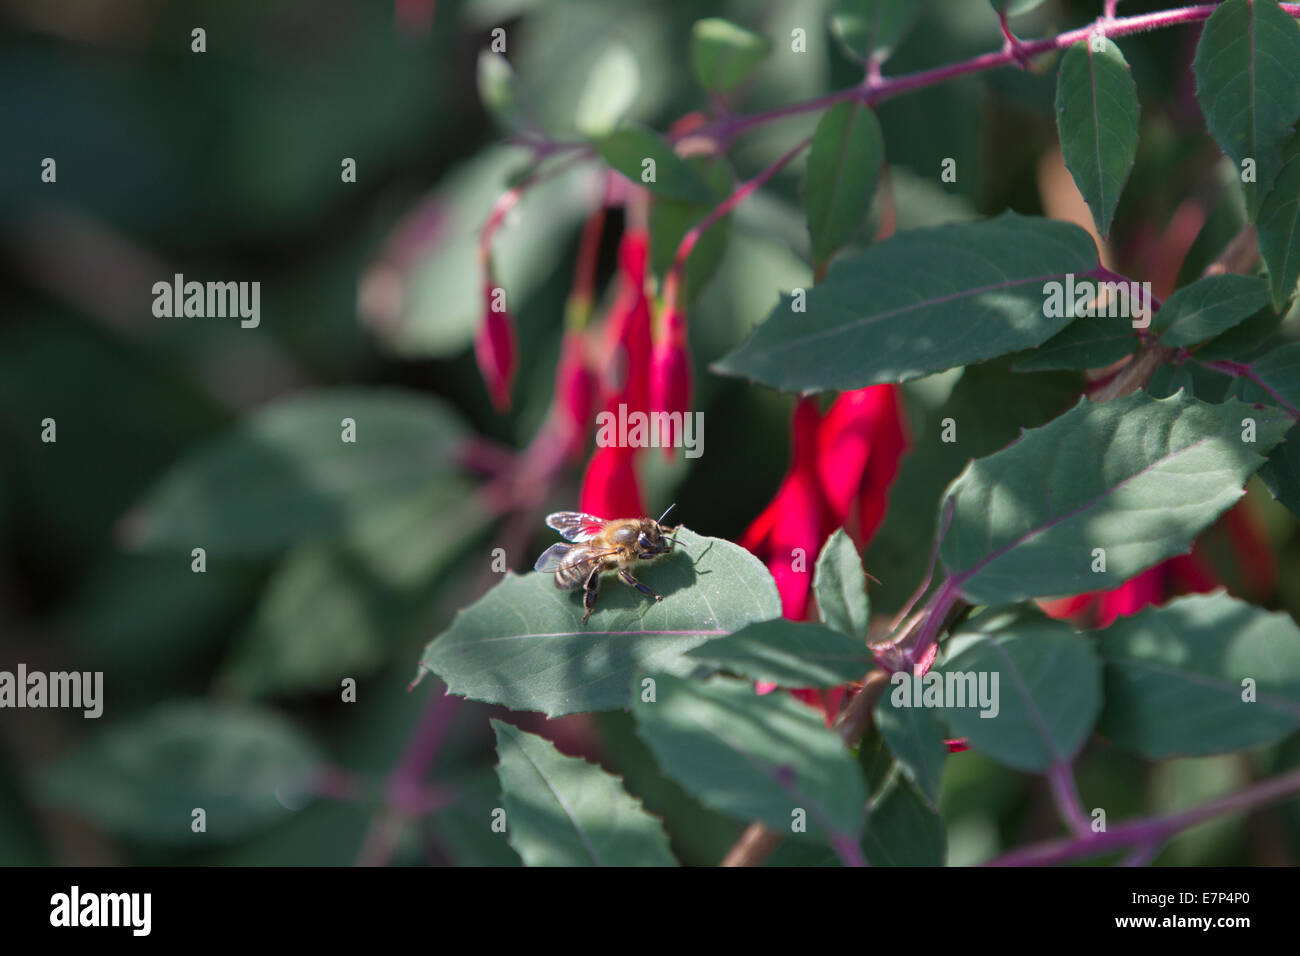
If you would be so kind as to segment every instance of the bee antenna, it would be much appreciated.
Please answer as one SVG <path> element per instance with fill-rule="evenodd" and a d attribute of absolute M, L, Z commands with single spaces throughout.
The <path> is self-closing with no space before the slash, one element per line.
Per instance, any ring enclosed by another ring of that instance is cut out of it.
<path fill-rule="evenodd" d="M 662 524 L 668 513 L 674 508 L 676 503 L 675 502 L 669 506 L 661 516 L 656 523 Z"/>

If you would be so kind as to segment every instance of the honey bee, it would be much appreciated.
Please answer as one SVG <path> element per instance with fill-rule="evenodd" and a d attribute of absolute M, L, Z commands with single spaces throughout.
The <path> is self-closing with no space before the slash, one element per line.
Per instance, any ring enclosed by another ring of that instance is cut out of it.
<path fill-rule="evenodd" d="M 662 522 L 674 506 L 670 506 L 659 519 L 639 518 L 608 520 L 578 512 L 560 512 L 547 515 L 546 524 L 567 539 L 552 545 L 535 561 L 534 570 L 541 572 L 554 572 L 556 587 L 564 591 L 583 587 L 585 612 L 582 621 L 584 625 L 594 610 L 602 573 L 616 572 L 620 580 L 657 601 L 663 598 L 634 577 L 629 570 L 638 562 L 651 560 L 672 550 L 675 543 L 668 536 L 677 529 L 663 526 Z"/>

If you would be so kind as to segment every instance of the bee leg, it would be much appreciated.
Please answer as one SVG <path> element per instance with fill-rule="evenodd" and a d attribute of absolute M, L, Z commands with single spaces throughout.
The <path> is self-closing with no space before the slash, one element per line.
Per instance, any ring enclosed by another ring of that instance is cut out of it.
<path fill-rule="evenodd" d="M 622 569 L 618 573 L 619 578 L 626 584 L 635 588 L 642 593 L 652 598 L 657 601 L 662 600 L 662 596 L 658 594 L 640 582 L 626 569 Z"/>
<path fill-rule="evenodd" d="M 600 585 L 600 567 L 598 566 L 592 569 L 583 585 L 584 591 L 584 605 L 586 610 L 582 620 L 584 625 L 596 607 L 596 600 Z"/>

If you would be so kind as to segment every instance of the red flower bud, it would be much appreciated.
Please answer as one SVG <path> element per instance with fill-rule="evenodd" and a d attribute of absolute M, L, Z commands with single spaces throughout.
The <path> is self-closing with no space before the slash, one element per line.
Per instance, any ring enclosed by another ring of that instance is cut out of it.
<path fill-rule="evenodd" d="M 607 519 L 639 517 L 645 514 L 643 502 L 635 467 L 635 448 L 612 445 L 596 447 L 583 478 L 579 507 L 581 511 Z"/>
<path fill-rule="evenodd" d="M 629 228 L 624 232 L 619 249 L 619 269 L 624 288 L 639 294 L 643 294 L 648 264 L 649 242 L 649 232 L 643 229 Z"/>
<path fill-rule="evenodd" d="M 606 321 L 605 340 L 605 353 L 602 372 L 602 404 L 605 409 L 616 412 L 619 403 L 626 403 L 629 412 L 649 410 L 650 379 L 650 362 L 652 347 L 652 324 L 649 303 L 645 295 L 621 295 L 612 308 Z"/>
<path fill-rule="evenodd" d="M 969 750 L 968 739 L 962 738 L 960 739 L 946 739 L 944 742 L 949 753 L 959 753 Z"/>
<path fill-rule="evenodd" d="M 669 307 L 662 317 L 661 338 L 655 345 L 651 356 L 650 375 L 650 403 L 652 412 L 680 413 L 683 421 L 690 412 L 692 393 L 692 368 L 687 339 L 685 318 L 677 308 Z M 672 458 L 674 442 L 681 435 L 665 434 L 658 437 L 667 457 Z M 671 424 L 666 430 L 671 431 Z"/>
<path fill-rule="evenodd" d="M 498 411 L 507 411 L 511 407 L 510 395 L 517 368 L 517 346 L 513 321 L 508 311 L 494 309 L 498 291 L 489 284 L 485 290 L 486 309 L 475 339 L 475 352 L 478 364 L 494 405 Z"/>
<path fill-rule="evenodd" d="M 556 408 L 565 437 L 567 455 L 575 459 L 582 458 L 587 432 L 593 421 L 596 386 L 596 379 L 588 363 L 586 337 L 581 331 L 571 330 L 564 334 L 556 378 Z"/>

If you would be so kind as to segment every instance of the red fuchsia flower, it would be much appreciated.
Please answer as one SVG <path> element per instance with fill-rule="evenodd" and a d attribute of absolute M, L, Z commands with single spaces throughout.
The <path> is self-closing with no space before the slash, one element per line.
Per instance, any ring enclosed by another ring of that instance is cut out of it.
<path fill-rule="evenodd" d="M 658 340 L 652 350 L 650 372 L 650 403 L 652 412 L 679 413 L 683 421 L 690 412 L 692 393 L 692 371 L 685 316 L 675 305 L 665 307 L 661 317 Z M 672 458 L 674 434 L 658 436 L 667 457 Z"/>
<path fill-rule="evenodd" d="M 596 387 L 596 378 L 589 364 L 587 338 L 582 331 L 571 329 L 564 334 L 557 371 L 555 401 L 566 456 L 574 460 L 582 459 L 585 449 L 587 432 L 593 421 Z"/>
<path fill-rule="evenodd" d="M 819 436 L 820 414 L 815 400 L 801 397 L 796 404 L 793 422 L 793 446 L 792 463 L 773 500 L 755 520 L 739 541 L 741 545 L 764 561 L 773 575 L 782 601 L 782 616 L 794 620 L 805 620 L 808 611 L 813 566 L 822 543 L 837 526 L 836 516 L 826 502 L 819 476 Z"/>
<path fill-rule="evenodd" d="M 910 444 L 898 386 L 889 384 L 868 387 L 841 394 L 826 415 L 820 430 L 819 473 L 827 501 L 841 524 L 848 520 L 855 505 L 858 513 L 852 524 L 860 547 L 866 547 L 877 531 L 887 508 L 889 490 L 898 473 L 902 458 Z"/>
<path fill-rule="evenodd" d="M 583 477 L 579 508 L 583 512 L 607 519 L 641 517 L 645 512 L 635 466 L 636 448 L 614 445 L 596 448 Z"/>
<path fill-rule="evenodd" d="M 648 410 L 650 398 L 650 362 L 652 347 L 652 319 L 649 300 L 644 289 L 648 259 L 648 235 L 644 230 L 630 229 L 623 236 L 619 252 L 619 291 L 606 319 L 604 335 L 603 409 L 616 413 L 618 404 L 623 403 L 628 406 L 628 412 Z"/>
<path fill-rule="evenodd" d="M 801 399 L 795 411 L 793 464 L 772 503 L 750 526 L 740 543 L 764 560 L 773 574 L 782 598 L 784 616 L 797 621 L 809 616 L 813 562 L 827 536 L 854 516 L 860 546 L 864 546 L 874 535 L 886 509 L 888 493 L 909 442 L 897 386 L 883 384 L 840 394 L 823 419 L 811 399 Z M 839 710 L 845 694 L 845 687 L 825 689 L 791 689 L 795 697 L 822 709 L 829 725 Z M 794 569 L 794 548 L 800 548 L 807 561 L 802 570 Z M 758 692 L 768 693 L 774 685 L 759 683 Z"/>
<path fill-rule="evenodd" d="M 626 404 L 629 412 L 647 409 L 649 402 L 650 360 L 652 345 L 651 313 L 644 286 L 647 268 L 648 234 L 642 229 L 629 229 L 624 233 L 619 250 L 619 292 L 605 320 L 602 348 L 602 374 L 598 382 L 601 409 L 617 416 L 619 404 Z M 605 518 L 643 516 L 643 500 L 636 470 L 637 447 L 597 446 L 584 475 L 580 500 L 580 510 Z"/>
<path fill-rule="evenodd" d="M 489 281 L 484 289 L 485 311 L 475 339 L 476 358 L 493 403 L 498 411 L 508 411 L 511 403 L 511 392 L 517 368 L 517 346 L 514 323 L 507 309 L 496 307 L 503 299 L 502 292 Z"/>
<path fill-rule="evenodd" d="M 1105 628 L 1121 616 L 1131 616 L 1151 605 L 1161 604 L 1170 598 L 1184 593 L 1205 593 L 1221 586 L 1213 574 L 1194 555 L 1180 555 L 1162 562 L 1144 571 L 1112 590 L 1093 592 L 1059 600 L 1039 602 L 1047 616 L 1069 620 L 1082 627 Z"/>

